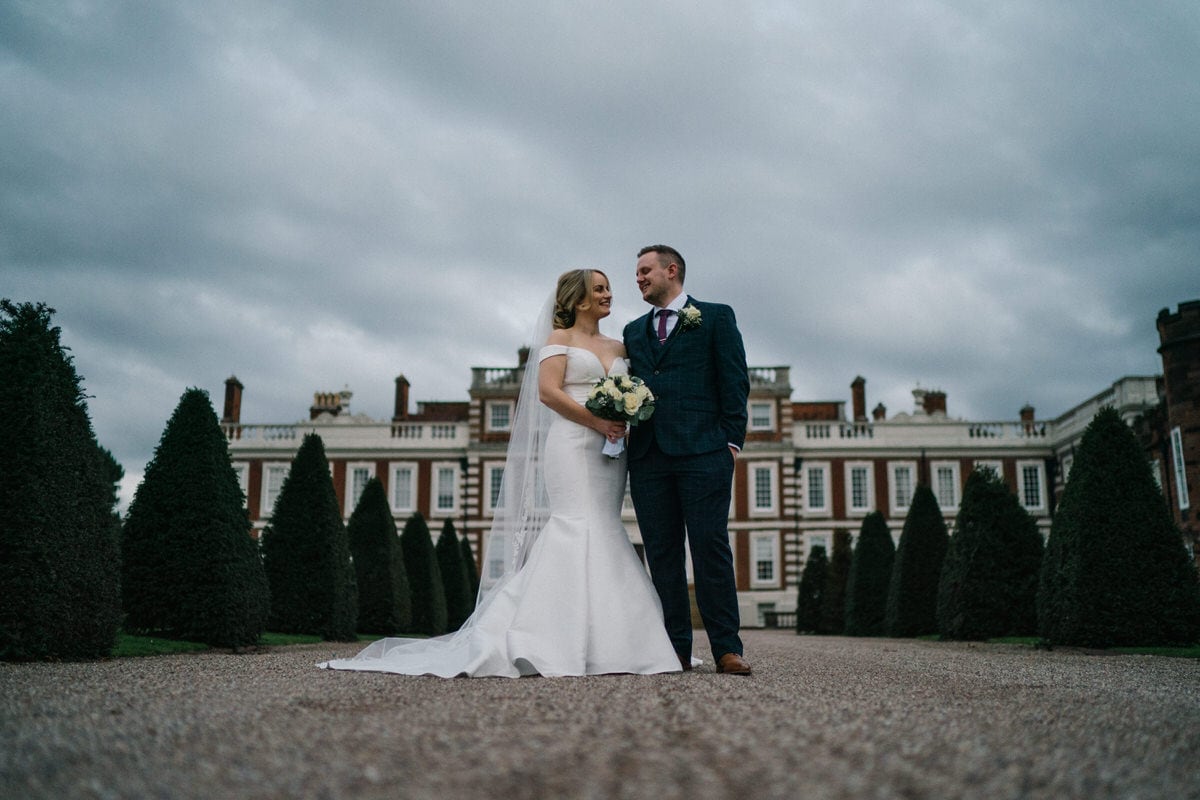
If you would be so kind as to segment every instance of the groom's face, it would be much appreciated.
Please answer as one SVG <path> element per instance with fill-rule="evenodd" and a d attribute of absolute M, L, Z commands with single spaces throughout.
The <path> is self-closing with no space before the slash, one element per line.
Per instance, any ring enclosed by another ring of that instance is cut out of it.
<path fill-rule="evenodd" d="M 636 280 L 644 300 L 653 305 L 661 307 L 671 300 L 676 292 L 673 282 L 673 277 L 677 272 L 677 267 L 671 262 L 665 261 L 659 253 L 649 252 L 638 258 L 636 269 Z"/>

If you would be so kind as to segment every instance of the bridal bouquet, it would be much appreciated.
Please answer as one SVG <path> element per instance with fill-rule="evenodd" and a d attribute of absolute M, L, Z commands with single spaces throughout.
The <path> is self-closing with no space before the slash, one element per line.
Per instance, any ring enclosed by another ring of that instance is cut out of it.
<path fill-rule="evenodd" d="M 650 390 L 640 378 L 626 375 L 616 375 L 601 379 L 592 388 L 585 403 L 586 408 L 600 418 L 613 421 L 623 421 L 633 425 L 650 418 L 654 411 L 655 398 Z M 603 451 L 605 455 L 614 458 L 618 457 L 624 448 L 624 439 L 614 442 L 610 442 L 606 440 Z"/>

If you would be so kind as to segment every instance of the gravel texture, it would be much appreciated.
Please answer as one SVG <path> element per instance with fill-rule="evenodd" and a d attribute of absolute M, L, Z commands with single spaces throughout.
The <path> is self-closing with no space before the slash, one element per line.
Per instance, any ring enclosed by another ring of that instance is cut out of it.
<path fill-rule="evenodd" d="M 784 631 L 745 631 L 744 638 L 755 674 L 748 678 L 714 674 L 709 664 L 687 674 L 546 679 L 442 679 L 318 670 L 315 662 L 356 652 L 354 643 L 295 646 L 248 654 L 212 653 L 59 664 L 0 664 L 0 798 L 680 798 L 1200 798 L 1200 661 L 981 644 L 796 636 Z"/>

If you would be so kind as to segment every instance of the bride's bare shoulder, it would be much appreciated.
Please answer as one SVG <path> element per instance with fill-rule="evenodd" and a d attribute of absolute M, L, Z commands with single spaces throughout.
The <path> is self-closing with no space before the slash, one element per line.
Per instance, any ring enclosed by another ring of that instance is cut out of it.
<path fill-rule="evenodd" d="M 606 350 L 612 355 L 623 358 L 627 356 L 626 348 L 623 341 L 609 337 L 604 337 L 603 342 Z"/>
<path fill-rule="evenodd" d="M 546 342 L 547 345 L 559 345 L 566 346 L 571 344 L 571 335 L 569 331 L 565 329 L 556 329 L 551 333 Z"/>

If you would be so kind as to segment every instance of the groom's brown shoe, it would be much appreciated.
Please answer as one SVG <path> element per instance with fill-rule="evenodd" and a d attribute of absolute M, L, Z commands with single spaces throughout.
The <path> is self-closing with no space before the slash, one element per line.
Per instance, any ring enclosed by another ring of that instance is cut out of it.
<path fill-rule="evenodd" d="M 716 667 L 716 672 L 721 673 L 744 676 L 751 675 L 751 668 L 749 664 L 741 655 L 734 653 L 727 653 L 718 660 Z"/>

